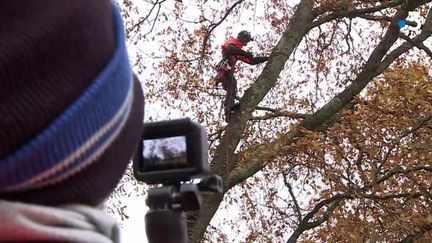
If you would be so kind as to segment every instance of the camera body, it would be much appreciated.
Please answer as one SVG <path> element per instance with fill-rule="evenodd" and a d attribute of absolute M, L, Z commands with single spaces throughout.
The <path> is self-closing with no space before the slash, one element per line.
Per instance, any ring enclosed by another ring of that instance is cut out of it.
<path fill-rule="evenodd" d="M 133 161 L 133 168 L 135 178 L 148 184 L 171 184 L 189 180 L 195 176 L 207 174 L 209 172 L 207 135 L 204 127 L 188 118 L 181 119 L 147 123 L 144 124 L 144 128 L 138 150 Z"/>
<path fill-rule="evenodd" d="M 135 178 L 148 184 L 162 184 L 162 186 L 149 189 L 146 201 L 149 209 L 145 217 L 147 238 L 149 243 L 188 243 L 187 234 L 186 211 L 200 210 L 203 199 L 203 192 L 223 193 L 223 182 L 221 177 L 217 175 L 208 175 L 209 169 L 207 134 L 204 127 L 188 118 L 173 120 L 149 123 L 145 123 L 138 150 L 133 160 L 133 169 Z M 196 181 L 186 182 L 194 178 L 200 178 L 200 182 L 196 183 Z"/>

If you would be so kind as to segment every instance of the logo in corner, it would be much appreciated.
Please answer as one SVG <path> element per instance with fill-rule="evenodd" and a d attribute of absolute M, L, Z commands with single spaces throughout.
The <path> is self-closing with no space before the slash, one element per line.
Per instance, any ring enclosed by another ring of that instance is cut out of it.
<path fill-rule="evenodd" d="M 409 12 L 407 19 L 402 19 L 398 21 L 398 25 L 400 29 L 407 29 L 411 31 L 417 31 L 421 29 L 421 24 L 422 18 L 419 12 L 415 11 L 416 12 Z M 414 25 L 415 23 L 415 27 Z"/>

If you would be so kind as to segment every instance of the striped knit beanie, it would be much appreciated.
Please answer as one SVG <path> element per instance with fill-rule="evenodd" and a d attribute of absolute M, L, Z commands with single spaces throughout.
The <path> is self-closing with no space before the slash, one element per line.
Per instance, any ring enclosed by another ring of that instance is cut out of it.
<path fill-rule="evenodd" d="M 73 203 L 96 205 L 103 201 L 113 190 L 123 174 L 130 158 L 135 150 L 141 133 L 144 107 L 142 91 L 139 82 L 134 78 L 129 62 L 125 44 L 124 31 L 120 13 L 115 3 L 105 0 L 76 0 L 72 1 L 54 0 L 29 0 L 25 1 L 5 0 L 0 2 L 0 198 L 8 200 L 50 205 Z"/>

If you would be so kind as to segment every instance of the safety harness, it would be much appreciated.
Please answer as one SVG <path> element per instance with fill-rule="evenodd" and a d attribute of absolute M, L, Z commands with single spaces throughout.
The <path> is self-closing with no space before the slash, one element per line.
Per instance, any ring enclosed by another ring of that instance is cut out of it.
<path fill-rule="evenodd" d="M 217 72 L 216 76 L 214 78 L 216 82 L 216 85 L 224 80 L 227 72 L 232 71 L 234 71 L 235 65 L 238 59 L 246 62 L 250 61 L 248 58 L 240 55 L 232 55 L 229 57 L 225 57 L 217 64 L 215 68 Z M 233 44 L 237 46 L 237 47 L 241 49 L 244 46 L 242 42 L 236 38 L 230 38 L 223 44 L 221 49 L 222 51 L 222 55 L 224 55 L 226 49 L 229 44 Z"/>

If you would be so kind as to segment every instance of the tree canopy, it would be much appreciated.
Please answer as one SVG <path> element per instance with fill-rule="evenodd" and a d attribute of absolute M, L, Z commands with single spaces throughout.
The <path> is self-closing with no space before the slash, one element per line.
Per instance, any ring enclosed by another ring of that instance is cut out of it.
<path fill-rule="evenodd" d="M 432 138 L 432 78 L 430 72 L 432 52 L 429 48 L 432 31 L 431 0 L 389 0 L 385 1 L 329 0 L 274 0 L 252 1 L 240 0 L 174 1 L 168 0 L 136 1 L 124 0 L 119 2 L 124 14 L 129 46 L 136 71 L 142 83 L 146 98 L 147 121 L 159 119 L 156 109 L 165 111 L 166 116 L 191 116 L 208 128 L 211 170 L 224 178 L 224 195 L 205 195 L 202 210 L 188 215 L 191 241 L 224 242 L 231 240 L 242 242 L 291 242 L 344 241 L 351 242 L 378 241 L 423 242 L 432 240 L 432 148 L 429 143 Z M 226 37 L 235 36 L 242 29 L 251 30 L 256 39 L 245 48 L 257 55 L 270 55 L 269 61 L 259 66 L 240 65 L 236 72 L 239 87 L 240 107 L 228 123 L 224 123 L 222 104 L 225 92 L 211 83 L 215 65 L 221 59 L 220 46 Z M 225 227 L 211 220 L 216 213 Z M 407 26 L 400 29 L 399 20 L 407 20 Z M 419 18 L 409 18 L 414 13 L 418 13 Z M 234 206 L 238 211 L 228 210 Z"/>

